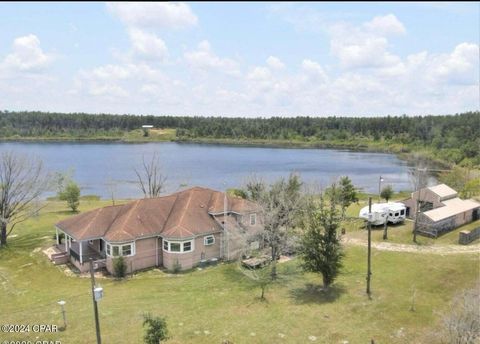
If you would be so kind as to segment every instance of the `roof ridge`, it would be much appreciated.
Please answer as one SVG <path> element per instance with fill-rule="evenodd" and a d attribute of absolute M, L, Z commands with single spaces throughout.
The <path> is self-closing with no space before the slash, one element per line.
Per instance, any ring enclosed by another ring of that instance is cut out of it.
<path fill-rule="evenodd" d="M 84 231 L 83 229 L 82 234 L 86 232 L 89 227 L 103 210 L 105 208 L 98 208 L 97 210 L 96 208 L 95 214 L 92 218 L 84 228 Z"/>
<path fill-rule="evenodd" d="M 214 190 L 212 193 L 211 191 L 210 197 L 208 203 L 207 209 L 207 213 L 209 213 L 209 210 L 212 206 L 212 200 L 214 196 L 215 192 Z"/>
<path fill-rule="evenodd" d="M 118 217 L 118 211 L 114 216 L 112 220 L 105 231 L 104 236 L 108 235 L 107 234 L 110 230 L 113 224 L 116 220 Z M 123 208 L 131 203 L 130 201 L 129 203 L 123 204 L 122 207 Z M 121 209 L 120 210 L 121 212 Z"/>
<path fill-rule="evenodd" d="M 124 226 L 126 222 L 131 214 L 132 211 L 137 207 L 138 203 L 141 200 L 138 200 L 124 204 L 122 208 L 129 205 L 133 203 L 135 203 L 135 207 L 134 205 L 130 210 L 128 210 L 127 218 L 124 221 L 122 225 L 121 227 L 120 225 L 120 230 L 124 231 Z M 112 226 L 119 216 L 119 214 L 117 213 L 114 218 L 109 225 L 107 230 L 105 231 L 104 236 L 109 232 Z"/>
<path fill-rule="evenodd" d="M 161 229 L 160 233 L 162 233 L 165 229 L 165 227 L 167 224 L 171 214 L 174 208 L 176 203 L 177 203 L 180 192 L 175 194 L 175 199 L 166 217 L 162 228 Z"/>
<path fill-rule="evenodd" d="M 136 200 L 133 207 L 129 210 L 125 220 L 124 221 L 120 228 L 124 231 L 124 229 L 125 225 L 130 218 L 132 214 L 132 212 L 136 209 L 138 205 L 141 200 Z"/>
<path fill-rule="evenodd" d="M 188 200 L 184 208 L 183 207 L 183 211 L 178 223 L 181 224 L 189 206 L 192 198 L 192 192 L 190 192 L 188 198 Z"/>

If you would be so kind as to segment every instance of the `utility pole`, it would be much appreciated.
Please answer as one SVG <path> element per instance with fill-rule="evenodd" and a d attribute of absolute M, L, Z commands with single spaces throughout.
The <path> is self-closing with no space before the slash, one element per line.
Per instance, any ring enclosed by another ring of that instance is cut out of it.
<path fill-rule="evenodd" d="M 381 184 L 383 180 L 384 182 L 384 180 L 381 175 L 379 178 L 379 187 L 378 191 L 379 199 L 379 203 L 381 200 Z"/>
<path fill-rule="evenodd" d="M 416 243 L 417 243 L 417 234 L 418 218 L 420 211 L 419 206 L 420 208 L 420 203 L 418 198 L 417 198 L 416 203 L 415 215 L 413 233 L 413 242 Z M 420 197 L 420 192 L 419 190 L 419 194 L 417 197 Z"/>
<path fill-rule="evenodd" d="M 91 283 L 92 287 L 92 297 L 94 309 L 95 318 L 96 332 L 97 344 L 101 344 L 100 326 L 98 313 L 97 302 L 95 294 L 95 281 L 93 265 L 93 258 L 90 258 L 89 264 L 90 266 Z"/>
<path fill-rule="evenodd" d="M 370 284 L 371 278 L 371 273 L 372 275 L 371 268 L 371 230 L 372 210 L 372 197 L 369 197 L 369 204 L 368 225 L 368 248 L 367 269 L 367 275 L 366 279 L 367 281 L 367 285 L 366 292 L 370 299 L 371 296 Z"/>

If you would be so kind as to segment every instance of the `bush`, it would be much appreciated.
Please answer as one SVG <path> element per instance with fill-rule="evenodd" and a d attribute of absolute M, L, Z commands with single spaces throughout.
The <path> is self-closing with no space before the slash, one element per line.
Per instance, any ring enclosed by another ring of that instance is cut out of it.
<path fill-rule="evenodd" d="M 80 193 L 80 189 L 76 183 L 72 182 L 70 182 L 65 188 L 64 190 L 59 193 L 59 199 L 63 201 L 66 201 L 69 207 L 75 212 L 77 211 L 79 205 Z"/>
<path fill-rule="evenodd" d="M 125 260 L 122 256 L 118 257 L 113 259 L 113 264 L 114 276 L 117 278 L 124 278 L 126 275 L 127 270 L 127 266 Z"/>
<path fill-rule="evenodd" d="M 166 321 L 166 318 L 158 317 L 153 317 L 148 313 L 144 315 L 144 319 L 143 326 L 146 327 L 146 332 L 144 336 L 144 343 L 149 344 L 157 344 L 164 340 L 168 339 L 168 333 Z"/>

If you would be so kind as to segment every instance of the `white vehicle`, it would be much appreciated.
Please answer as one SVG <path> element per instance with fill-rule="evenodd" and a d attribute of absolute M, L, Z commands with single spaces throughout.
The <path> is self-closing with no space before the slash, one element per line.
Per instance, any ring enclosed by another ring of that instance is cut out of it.
<path fill-rule="evenodd" d="M 386 220 L 391 223 L 396 223 L 403 222 L 406 217 L 406 208 L 403 203 L 393 202 L 387 203 L 378 203 L 372 204 L 372 216 L 371 221 L 372 225 L 384 225 Z M 368 220 L 369 218 L 369 207 L 367 206 L 360 210 L 359 217 Z"/>

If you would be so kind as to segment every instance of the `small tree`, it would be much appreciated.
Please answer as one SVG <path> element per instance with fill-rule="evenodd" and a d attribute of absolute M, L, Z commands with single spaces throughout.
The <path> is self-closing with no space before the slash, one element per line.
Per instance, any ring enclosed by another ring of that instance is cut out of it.
<path fill-rule="evenodd" d="M 265 293 L 266 289 L 272 282 L 271 271 L 268 265 L 259 268 L 255 269 L 254 268 L 244 267 L 241 266 L 240 268 L 243 274 L 256 284 L 261 290 L 260 300 L 265 301 Z"/>
<path fill-rule="evenodd" d="M 122 257 L 124 256 L 120 256 L 113 259 L 113 264 L 114 276 L 117 278 L 124 278 L 126 275 L 127 270 L 127 266 L 124 258 Z"/>
<path fill-rule="evenodd" d="M 338 194 L 338 201 L 341 207 L 341 211 L 342 219 L 345 218 L 345 213 L 347 208 L 353 203 L 358 202 L 357 194 L 354 186 L 352 182 L 348 176 L 344 176 L 340 178 L 339 182 L 337 196 Z"/>
<path fill-rule="evenodd" d="M 333 193 L 333 197 L 330 197 L 328 206 L 325 205 L 324 197 L 322 194 L 319 201 L 312 200 L 314 203 L 309 209 L 303 222 L 304 234 L 301 240 L 300 254 L 303 259 L 302 268 L 306 271 L 318 273 L 322 275 L 323 279 L 323 287 L 326 291 L 334 281 L 338 274 L 342 266 L 342 259 L 344 255 L 337 233 L 340 221 L 336 207 L 336 197 L 334 197 L 336 190 L 336 186 L 334 185 L 330 188 Z"/>
<path fill-rule="evenodd" d="M 79 198 L 80 200 L 80 189 L 78 185 L 74 182 L 70 181 L 62 191 L 58 195 L 60 200 L 65 201 L 66 201 L 68 206 L 72 209 L 72 211 L 76 212 L 80 203 Z"/>
<path fill-rule="evenodd" d="M 380 197 L 386 200 L 387 203 L 393 196 L 394 195 L 394 191 L 391 185 L 388 185 L 381 189 Z"/>
<path fill-rule="evenodd" d="M 158 317 L 154 317 L 147 313 L 144 316 L 143 326 L 146 330 L 144 337 L 144 343 L 149 344 L 158 344 L 168 339 L 168 331 L 167 327 L 166 318 Z"/>

